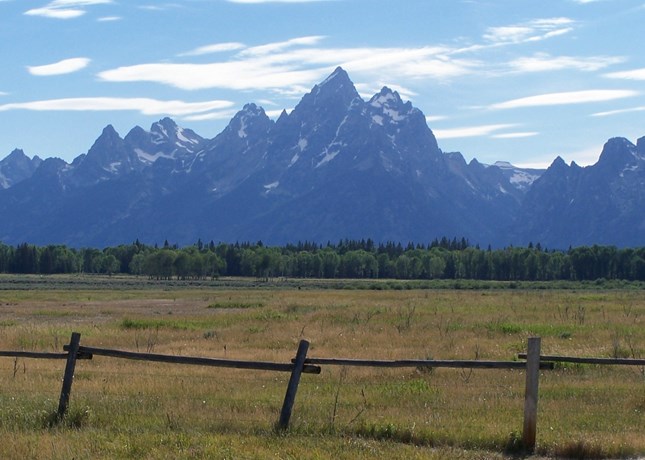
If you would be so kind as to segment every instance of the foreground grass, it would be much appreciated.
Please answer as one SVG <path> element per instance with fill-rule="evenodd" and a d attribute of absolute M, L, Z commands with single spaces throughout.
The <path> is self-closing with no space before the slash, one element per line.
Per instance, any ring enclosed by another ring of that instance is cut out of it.
<path fill-rule="evenodd" d="M 64 362 L 0 358 L 0 458 L 502 458 L 504 452 L 518 452 L 522 421 L 524 377 L 522 371 L 383 369 L 324 367 L 321 375 L 303 375 L 289 435 L 274 433 L 288 378 L 287 374 L 156 364 L 99 357 L 77 363 L 70 416 L 62 426 L 48 428 L 47 419 L 56 408 Z M 543 354 L 632 357 L 645 356 L 645 296 L 643 290 L 449 289 L 321 289 L 312 283 L 283 287 L 246 280 L 215 285 L 148 285 L 143 289 L 132 279 L 83 278 L 78 289 L 70 288 L 75 280 L 54 278 L 32 280 L 42 288 L 26 291 L 23 279 L 11 281 L 23 287 L 0 291 L 0 350 L 60 351 L 73 330 L 81 333 L 84 345 L 182 355 L 288 362 L 302 337 L 311 341 L 309 356 L 387 359 L 512 359 L 525 349 L 527 336 L 543 336 Z M 582 458 L 645 456 L 645 370 L 635 367 L 563 366 L 541 375 L 538 426 L 538 454 Z"/>

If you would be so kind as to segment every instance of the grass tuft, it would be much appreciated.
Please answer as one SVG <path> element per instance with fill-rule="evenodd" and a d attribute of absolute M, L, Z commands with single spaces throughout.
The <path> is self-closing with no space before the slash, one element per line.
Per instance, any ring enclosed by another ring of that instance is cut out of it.
<path fill-rule="evenodd" d="M 591 443 L 581 440 L 577 441 L 572 441 L 556 448 L 554 453 L 561 458 L 575 459 L 579 460 L 592 459 L 600 459 L 609 458 L 608 454 L 603 449 L 600 445 Z"/>
<path fill-rule="evenodd" d="M 212 309 L 242 309 L 259 308 L 264 307 L 264 303 L 260 302 L 246 302 L 230 301 L 228 302 L 218 302 L 209 304 L 207 308 Z"/>
<path fill-rule="evenodd" d="M 44 414 L 42 426 L 45 428 L 50 428 L 63 427 L 71 429 L 80 429 L 87 424 L 91 415 L 90 407 L 75 407 L 68 409 L 67 413 L 61 418 L 57 411 L 49 412 Z"/>

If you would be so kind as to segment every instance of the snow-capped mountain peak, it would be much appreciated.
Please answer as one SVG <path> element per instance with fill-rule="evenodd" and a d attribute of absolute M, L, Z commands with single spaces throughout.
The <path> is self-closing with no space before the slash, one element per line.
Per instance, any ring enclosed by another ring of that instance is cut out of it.
<path fill-rule="evenodd" d="M 267 133 L 274 123 L 266 114 L 263 108 L 253 103 L 245 104 L 241 110 L 236 113 L 222 133 L 218 137 L 223 136 L 226 138 L 233 138 L 248 144 L 254 139 Z"/>
<path fill-rule="evenodd" d="M 138 126 L 134 128 L 128 133 L 124 139 L 126 145 L 129 150 L 133 151 L 141 164 L 145 166 L 154 164 L 160 159 L 165 159 L 174 160 L 190 156 L 199 150 L 204 143 L 204 139 L 189 129 L 185 129 L 179 126 L 171 119 L 166 117 L 151 125 L 150 131 L 146 131 Z"/>
<path fill-rule="evenodd" d="M 373 116 L 374 123 L 382 124 L 384 118 L 393 123 L 398 123 L 405 120 L 413 110 L 415 110 L 410 102 L 404 103 L 401 98 L 398 92 L 392 90 L 387 87 L 383 87 L 381 91 L 372 97 L 368 104 L 376 113 Z"/>
<path fill-rule="evenodd" d="M 192 130 L 188 130 L 180 127 L 171 119 L 167 117 L 152 124 L 150 131 L 151 139 L 154 144 L 174 143 L 177 147 L 192 151 L 195 145 L 199 145 L 204 139 L 197 135 Z"/>

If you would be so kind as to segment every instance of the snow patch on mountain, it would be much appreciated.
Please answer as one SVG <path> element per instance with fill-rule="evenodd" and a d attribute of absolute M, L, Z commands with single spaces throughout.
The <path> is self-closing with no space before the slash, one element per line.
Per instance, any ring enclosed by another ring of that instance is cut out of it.
<path fill-rule="evenodd" d="M 383 87 L 381 91 L 370 100 L 368 106 L 373 109 L 377 109 L 379 113 L 372 116 L 372 121 L 377 124 L 382 125 L 384 118 L 395 124 L 404 121 L 413 109 L 410 103 L 403 103 L 398 93 L 394 92 L 387 87 Z"/>
<path fill-rule="evenodd" d="M 278 181 L 276 181 L 269 184 L 267 184 L 263 186 L 266 191 L 265 193 L 269 193 L 271 191 L 275 189 L 279 186 L 280 182 Z"/>
<path fill-rule="evenodd" d="M 370 103 L 374 108 L 380 108 L 388 104 L 389 101 L 396 101 L 396 98 L 394 94 L 385 88 L 384 87 L 384 91 L 379 95 L 372 99 Z"/>
<path fill-rule="evenodd" d="M 166 142 L 168 138 L 168 134 L 166 130 L 163 126 L 159 125 L 158 124 L 159 131 L 154 131 L 152 132 L 151 141 L 155 144 L 162 144 Z"/>
<path fill-rule="evenodd" d="M 505 161 L 497 161 L 494 165 L 502 170 L 512 185 L 518 189 L 522 190 L 526 190 L 542 175 L 543 171 L 538 170 L 518 168 L 509 162 Z M 483 166 L 489 167 L 487 164 Z"/>
<path fill-rule="evenodd" d="M 331 147 L 335 144 L 333 144 L 328 147 L 325 148 L 322 155 L 324 157 L 316 164 L 315 168 L 317 168 L 331 161 L 340 153 L 340 149 L 336 150 L 331 150 L 330 152 L 330 147 Z M 336 145 L 340 145 L 338 144 L 336 143 Z"/>
<path fill-rule="evenodd" d="M 246 128 L 247 127 L 246 122 L 246 118 L 244 117 L 242 117 L 240 121 L 240 127 L 238 131 L 238 137 L 243 139 L 247 137 Z"/>
<path fill-rule="evenodd" d="M 619 175 L 622 179 L 623 177 L 624 179 L 625 173 L 628 173 L 641 170 L 640 165 L 636 164 L 635 165 L 627 166 L 623 169 Z"/>
<path fill-rule="evenodd" d="M 118 162 L 113 162 L 109 164 L 110 165 L 106 168 L 106 171 L 113 173 L 114 173 L 118 172 L 122 165 L 122 162 L 120 161 L 116 161 Z"/>
<path fill-rule="evenodd" d="M 515 185 L 520 185 L 526 187 L 530 186 L 540 175 L 531 174 L 521 171 L 517 171 L 510 177 L 509 181 Z"/>
<path fill-rule="evenodd" d="M 180 141 L 184 143 L 195 144 L 199 144 L 199 141 L 196 139 L 186 137 L 184 128 L 177 127 L 177 132 L 176 130 L 177 137 Z M 178 143 L 178 145 L 183 146 L 183 145 Z"/>
<path fill-rule="evenodd" d="M 135 148 L 134 151 L 140 161 L 145 164 L 152 164 L 156 162 L 159 158 L 174 159 L 174 155 L 170 154 L 170 155 L 164 153 L 160 151 L 153 154 L 146 152 L 139 148 Z M 175 150 L 173 154 L 177 151 Z"/>
<path fill-rule="evenodd" d="M 400 114 L 397 110 L 386 108 L 384 108 L 383 112 L 388 115 L 391 120 L 396 123 L 405 120 L 405 116 Z"/>

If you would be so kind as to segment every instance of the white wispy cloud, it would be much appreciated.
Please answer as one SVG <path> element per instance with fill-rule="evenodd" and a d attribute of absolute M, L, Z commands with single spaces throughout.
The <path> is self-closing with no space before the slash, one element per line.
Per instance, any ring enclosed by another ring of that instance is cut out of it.
<path fill-rule="evenodd" d="M 28 10 L 23 14 L 34 16 L 39 16 L 58 19 L 71 19 L 79 17 L 87 13 L 84 7 L 105 4 L 113 3 L 113 0 L 54 0 L 42 7 Z"/>
<path fill-rule="evenodd" d="M 511 139 L 520 138 L 533 137 L 539 135 L 539 132 L 535 132 L 531 131 L 532 132 L 516 132 L 504 133 L 494 134 L 490 137 L 501 139 Z"/>
<path fill-rule="evenodd" d="M 216 88 L 238 90 L 269 90 L 282 96 L 298 97 L 339 65 L 358 78 L 357 84 L 360 94 L 368 95 L 360 85 L 363 77 L 373 85 L 376 77 L 389 81 L 403 81 L 433 79 L 444 83 L 458 77 L 489 71 L 500 64 L 464 56 L 487 49 L 545 39 L 569 32 L 576 22 L 563 16 L 529 21 L 515 25 L 487 29 L 482 43 L 465 48 L 446 46 L 388 47 L 325 47 L 323 43 L 326 37 L 322 35 L 306 36 L 252 46 L 237 42 L 207 44 L 178 55 L 184 57 L 228 52 L 222 56 L 207 63 L 160 62 L 144 63 L 108 69 L 98 74 L 99 80 L 115 82 L 152 82 L 187 90 L 211 89 Z M 535 72 L 570 68 L 588 71 L 600 69 L 618 62 L 622 59 L 602 56 L 585 58 L 567 57 L 554 57 L 544 54 L 537 54 L 531 57 L 513 61 L 504 69 L 519 72 Z M 416 95 L 413 91 L 401 91 L 400 95 L 407 98 Z"/>
<path fill-rule="evenodd" d="M 551 93 L 515 99 L 491 105 L 490 108 L 495 109 L 512 109 L 516 108 L 575 104 L 608 101 L 637 96 L 641 93 L 631 90 L 584 90 L 582 91 Z"/>
<path fill-rule="evenodd" d="M 67 74 L 81 70 L 89 65 L 91 60 L 87 58 L 70 58 L 46 65 L 34 66 L 28 66 L 27 69 L 30 74 L 37 76 L 47 76 Z"/>
<path fill-rule="evenodd" d="M 387 87 L 399 94 L 403 100 L 410 100 L 419 94 L 405 86 L 382 81 L 377 81 L 372 83 L 356 83 L 355 86 L 361 97 L 368 99 L 380 91 L 383 87 Z"/>
<path fill-rule="evenodd" d="M 300 37 L 284 41 L 271 43 L 258 46 L 250 47 L 242 51 L 239 55 L 246 56 L 259 56 L 279 52 L 295 46 L 312 46 L 317 44 L 326 37 L 321 36 L 310 36 Z"/>
<path fill-rule="evenodd" d="M 497 131 L 511 128 L 517 126 L 516 124 L 491 124 L 487 125 L 474 126 L 443 129 L 433 129 L 432 131 L 437 139 L 447 139 L 456 138 L 475 137 L 488 136 Z"/>
<path fill-rule="evenodd" d="M 490 43 L 501 44 L 515 44 L 539 41 L 572 32 L 575 21 L 569 18 L 560 17 L 556 18 L 537 19 L 523 23 L 507 26 L 489 27 L 484 35 L 484 39 Z"/>
<path fill-rule="evenodd" d="M 183 116 L 182 119 L 188 121 L 197 121 L 220 120 L 229 120 L 235 115 L 236 111 L 234 110 L 224 110 L 220 111 L 208 111 L 210 112 Z"/>
<path fill-rule="evenodd" d="M 530 21 L 522 24 L 488 29 L 484 39 L 486 43 L 465 48 L 444 46 L 392 47 L 325 47 L 322 43 L 326 37 L 322 35 L 306 36 L 249 47 L 237 42 L 211 44 L 202 46 L 181 54 L 180 56 L 195 56 L 235 51 L 233 56 L 228 55 L 208 63 L 187 63 L 157 62 L 137 64 L 110 69 L 97 74 L 100 80 L 115 82 L 152 82 L 189 90 L 217 88 L 239 90 L 270 90 L 280 95 L 298 97 L 339 65 L 356 76 L 369 75 L 368 81 L 374 82 L 374 76 L 393 81 L 433 79 L 444 82 L 454 78 L 482 72 L 492 64 L 487 61 L 457 56 L 493 47 L 545 39 L 568 32 L 575 22 L 570 18 L 557 17 Z M 553 58 L 545 54 L 511 62 L 511 71 L 532 72 L 570 68 L 585 70 L 598 69 L 620 61 L 620 58 L 602 57 L 581 58 L 569 57 Z M 416 94 L 412 91 L 400 91 L 403 97 L 410 97 Z M 356 87 L 364 94 L 359 80 Z"/>
<path fill-rule="evenodd" d="M 244 44 L 237 42 L 228 42 L 224 43 L 218 43 L 199 47 L 184 53 L 181 53 L 180 56 L 197 56 L 216 53 L 222 52 L 233 51 L 239 50 L 245 48 Z"/>
<path fill-rule="evenodd" d="M 204 64 L 145 64 L 119 68 L 99 73 L 99 78 L 106 81 L 117 82 L 131 82 L 144 81 L 164 84 L 187 90 L 214 88 L 222 88 L 238 90 L 261 89 L 274 89 L 306 84 L 319 80 L 328 70 L 297 70 L 286 67 L 274 67 L 266 63 L 241 61 L 240 62 Z"/>
<path fill-rule="evenodd" d="M 273 3 L 312 3 L 316 2 L 333 1 L 331 0 L 225 0 L 231 3 L 250 4 Z"/>
<path fill-rule="evenodd" d="M 119 21 L 123 19 L 122 17 L 118 16 L 104 16 L 106 17 L 101 17 L 97 19 L 97 21 L 102 22 L 108 22 Z"/>
<path fill-rule="evenodd" d="M 627 59 L 623 57 L 601 56 L 584 57 L 562 56 L 553 56 L 547 53 L 536 53 L 534 56 L 515 59 L 508 64 L 511 70 L 519 72 L 538 72 L 571 69 L 590 72 L 599 70 L 609 66 L 624 62 Z"/>
<path fill-rule="evenodd" d="M 609 78 L 631 80 L 645 80 L 645 68 L 636 69 L 627 71 L 614 72 L 603 75 Z"/>
<path fill-rule="evenodd" d="M 591 114 L 591 116 L 597 117 L 601 117 L 617 115 L 628 113 L 638 112 L 645 111 L 645 106 L 639 106 L 641 107 L 636 107 L 623 109 L 619 109 L 610 111 L 599 112 Z"/>
<path fill-rule="evenodd" d="M 448 117 L 447 116 L 439 115 L 427 115 L 425 118 L 427 123 L 432 123 L 436 121 L 440 121 L 448 119 Z"/>
<path fill-rule="evenodd" d="M 482 64 L 472 60 L 451 58 L 445 54 L 446 47 L 390 48 L 326 48 L 317 46 L 324 36 L 309 36 L 257 46 L 243 48 L 234 56 L 225 60 L 203 64 L 159 62 L 121 67 L 100 72 L 98 77 L 104 81 L 121 82 L 143 81 L 160 83 L 188 90 L 212 88 L 216 87 L 236 90 L 269 89 L 280 93 L 298 95 L 332 71 L 338 64 L 354 74 L 363 73 L 378 74 L 392 81 L 398 81 L 403 77 L 415 79 L 423 78 L 447 79 L 472 72 Z M 233 45 L 208 45 L 198 52 L 207 51 L 210 46 L 215 46 L 219 50 Z"/>
<path fill-rule="evenodd" d="M 198 102 L 188 102 L 177 100 L 160 100 L 148 98 L 123 98 L 101 97 L 88 97 L 86 98 L 67 98 L 15 103 L 11 103 L 0 105 L 0 111 L 19 110 L 46 111 L 137 111 L 145 115 L 161 115 L 182 116 L 229 108 L 235 104 L 231 101 L 221 100 Z"/>

